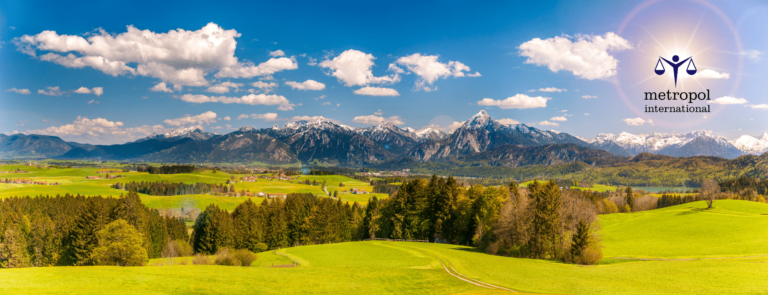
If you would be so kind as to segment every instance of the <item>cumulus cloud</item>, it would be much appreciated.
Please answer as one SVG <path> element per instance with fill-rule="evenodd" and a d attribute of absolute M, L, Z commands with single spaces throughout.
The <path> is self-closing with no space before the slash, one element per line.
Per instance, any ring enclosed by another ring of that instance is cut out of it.
<path fill-rule="evenodd" d="M 167 86 L 165 82 L 161 82 L 159 83 L 151 88 L 150 87 L 150 91 L 157 92 L 161 92 L 174 93 L 172 92 L 174 91 L 167 87 Z"/>
<path fill-rule="evenodd" d="M 374 111 L 374 115 L 380 116 L 384 114 L 383 113 L 381 109 L 378 109 L 375 113 Z"/>
<path fill-rule="evenodd" d="M 284 83 L 294 89 L 301 90 L 321 90 L 325 89 L 325 84 L 323 83 L 312 80 L 307 80 L 303 82 L 288 81 Z"/>
<path fill-rule="evenodd" d="M 706 69 L 702 70 L 697 73 L 692 77 L 699 79 L 729 79 L 730 76 L 729 73 L 724 73 L 726 72 L 721 73 L 710 69 Z"/>
<path fill-rule="evenodd" d="M 260 89 L 265 92 L 263 93 L 268 93 L 274 90 L 274 88 L 278 86 L 278 84 L 274 82 L 255 81 L 257 82 L 255 82 L 251 83 L 252 86 Z M 249 92 L 253 93 L 256 92 L 252 89 L 250 89 Z"/>
<path fill-rule="evenodd" d="M 712 101 L 708 102 L 710 104 L 719 104 L 723 105 L 738 104 L 744 104 L 748 102 L 746 99 L 742 98 L 737 98 L 729 96 L 725 96 L 723 97 L 717 98 Z"/>
<path fill-rule="evenodd" d="M 188 114 L 181 118 L 173 119 L 167 119 L 163 121 L 166 125 L 175 126 L 179 126 L 195 124 L 206 124 L 215 123 L 217 120 L 217 114 L 211 111 L 206 112 L 195 116 L 188 115 Z"/>
<path fill-rule="evenodd" d="M 552 122 L 546 121 L 541 121 L 543 122 L 539 122 L 538 124 L 544 126 L 559 126 L 559 123 Z"/>
<path fill-rule="evenodd" d="M 555 117 L 548 119 L 551 121 L 567 121 L 567 118 L 564 116 L 557 116 L 559 117 Z"/>
<path fill-rule="evenodd" d="M 279 105 L 278 110 L 289 111 L 287 110 L 292 110 L 295 105 L 290 103 L 285 97 L 277 95 L 255 94 L 251 94 L 240 97 L 212 96 L 188 94 L 184 94 L 180 99 L 187 102 L 194 103 L 204 103 L 215 102 L 227 104 L 237 104 L 260 105 Z"/>
<path fill-rule="evenodd" d="M 505 125 L 513 125 L 520 124 L 520 122 L 514 119 L 507 118 L 504 118 L 496 120 L 498 122 Z"/>
<path fill-rule="evenodd" d="M 51 96 L 59 96 L 63 94 L 64 93 L 60 91 L 60 87 L 56 86 L 57 87 L 46 87 L 47 90 L 41 90 L 43 89 L 38 90 L 38 94 L 41 94 Z"/>
<path fill-rule="evenodd" d="M 331 105 L 331 102 L 324 102 L 320 105 Z"/>
<path fill-rule="evenodd" d="M 378 96 L 399 96 L 399 92 L 397 90 L 390 88 L 375 87 L 367 86 L 356 90 L 352 92 L 355 94 L 361 95 Z"/>
<path fill-rule="evenodd" d="M 93 104 L 95 103 L 96 104 L 101 104 L 97 101 L 93 100 L 90 101 L 86 104 L 90 104 L 88 105 Z"/>
<path fill-rule="evenodd" d="M 244 116 L 254 119 L 262 119 L 265 121 L 273 121 L 277 120 L 278 116 L 278 114 L 276 113 L 266 113 L 264 114 L 251 114 L 250 116 L 246 115 Z"/>
<path fill-rule="evenodd" d="M 277 51 L 273 51 L 269 53 L 270 56 L 275 57 L 285 56 L 285 53 L 281 50 L 275 50 Z"/>
<path fill-rule="evenodd" d="M 368 115 L 366 116 L 358 116 L 354 117 L 352 121 L 356 123 L 371 125 L 376 125 L 380 124 L 384 122 L 389 122 L 395 125 L 401 125 L 406 124 L 400 116 L 392 116 L 387 118 L 374 115 Z"/>
<path fill-rule="evenodd" d="M 231 119 L 231 117 L 230 116 L 226 116 L 222 119 L 225 121 L 230 121 Z"/>
<path fill-rule="evenodd" d="M 238 88 L 243 86 L 245 84 L 239 83 L 227 82 L 224 82 L 208 87 L 206 91 L 208 92 L 217 93 L 226 93 L 230 91 L 230 88 L 238 89 Z"/>
<path fill-rule="evenodd" d="M 538 91 L 545 92 L 565 92 L 568 90 L 566 89 L 561 89 L 553 87 L 547 87 L 545 88 L 539 88 Z"/>
<path fill-rule="evenodd" d="M 597 96 L 587 95 L 583 95 L 582 98 L 586 99 L 597 98 Z"/>
<path fill-rule="evenodd" d="M 447 64 L 438 62 L 439 55 L 421 55 L 419 52 L 411 55 L 399 58 L 395 63 L 406 68 L 409 71 L 417 75 L 419 78 L 416 82 L 415 86 L 417 90 L 433 91 L 437 89 L 430 87 L 437 79 L 451 77 L 463 77 L 467 76 L 474 77 L 480 76 L 479 71 L 473 74 L 469 73 L 470 67 L 458 61 L 449 61 Z M 395 68 L 400 69 L 390 64 L 390 69 Z"/>
<path fill-rule="evenodd" d="M 647 123 L 651 125 L 653 125 L 653 124 L 652 120 L 645 120 L 642 118 L 638 117 L 636 118 L 629 118 L 621 120 L 624 121 L 627 125 L 634 126 L 641 126 Z"/>
<path fill-rule="evenodd" d="M 96 95 L 97 96 L 101 96 L 99 95 L 103 94 L 103 87 L 95 87 L 91 89 L 89 89 L 85 87 L 81 87 L 78 89 L 73 91 L 74 93 L 83 94 L 90 94 L 92 93 Z"/>
<path fill-rule="evenodd" d="M 584 113 L 585 116 L 589 116 L 591 114 L 587 113 Z"/>
<path fill-rule="evenodd" d="M 347 87 L 358 86 L 364 86 L 370 84 L 390 84 L 398 82 L 400 78 L 397 72 L 393 75 L 378 77 L 374 76 L 371 69 L 374 65 L 375 57 L 371 54 L 367 54 L 357 50 L 351 49 L 345 51 L 332 59 L 327 59 L 319 64 L 320 67 L 326 68 L 330 71 L 327 74 L 335 77 Z"/>
<path fill-rule="evenodd" d="M 205 78 L 206 73 L 218 70 L 216 77 L 249 77 L 267 75 L 280 71 L 297 68 L 297 62 L 287 58 L 273 58 L 257 66 L 250 62 L 242 62 L 234 55 L 237 43 L 235 39 L 241 36 L 236 30 L 226 30 L 214 23 L 210 23 L 200 29 L 194 31 L 181 29 L 171 30 L 166 33 L 158 33 L 147 30 L 141 30 L 129 24 L 125 33 L 111 34 L 103 30 L 82 36 L 74 35 L 63 35 L 47 30 L 35 35 L 24 35 L 13 40 L 19 51 L 34 57 L 38 57 L 42 60 L 56 63 L 66 67 L 77 68 L 90 67 L 110 75 L 139 75 L 157 78 L 164 82 L 188 86 L 206 86 L 210 83 Z M 137 64 L 134 69 L 129 64 Z"/>
<path fill-rule="evenodd" d="M 58 136 L 68 141 L 74 141 L 95 144 L 107 144 L 120 143 L 133 140 L 147 136 L 153 133 L 165 133 L 168 129 L 160 125 L 151 126 L 146 125 L 135 127 L 126 128 L 122 122 L 116 121 L 112 121 L 102 118 L 91 119 L 79 116 L 71 124 L 67 124 L 60 126 L 53 126 L 43 129 L 27 130 L 27 134 L 40 134 Z"/>
<path fill-rule="evenodd" d="M 537 96 L 539 97 L 531 97 L 527 95 L 523 94 L 516 94 L 516 95 L 503 100 L 496 100 L 489 98 L 485 98 L 482 100 L 477 102 L 478 105 L 485 106 L 497 106 L 502 109 L 520 109 L 535 108 L 546 107 L 546 102 L 552 98 Z"/>
<path fill-rule="evenodd" d="M 249 115 L 245 114 L 242 114 L 240 115 L 235 119 L 239 120 L 249 118 Z"/>
<path fill-rule="evenodd" d="M 15 92 L 19 94 L 23 94 L 26 95 L 31 94 L 31 93 L 29 89 L 24 89 L 10 88 L 12 89 L 7 89 L 6 92 Z"/>
<path fill-rule="evenodd" d="M 545 39 L 536 38 L 519 45 L 520 55 L 528 58 L 524 63 L 540 66 L 546 66 L 553 72 L 564 70 L 572 72 L 577 77 L 590 80 L 607 78 L 615 75 L 619 61 L 608 52 L 616 52 L 633 48 L 630 42 L 612 32 L 599 36 L 579 35 L 574 38 L 563 36 Z"/>

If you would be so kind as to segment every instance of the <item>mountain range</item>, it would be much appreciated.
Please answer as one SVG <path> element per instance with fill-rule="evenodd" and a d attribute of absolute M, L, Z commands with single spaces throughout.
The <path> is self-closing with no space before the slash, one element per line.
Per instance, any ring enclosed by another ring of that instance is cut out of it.
<path fill-rule="evenodd" d="M 321 119 L 290 122 L 285 125 L 259 129 L 247 126 L 223 135 L 207 132 L 195 127 L 177 129 L 164 134 L 155 134 L 129 143 L 112 145 L 95 145 L 67 142 L 55 136 L 14 134 L 9 136 L 0 134 L 0 157 L 48 157 L 64 159 L 88 159 L 198 163 L 218 163 L 309 164 L 357 166 L 369 163 L 410 158 L 418 162 L 439 161 L 481 162 L 493 166 L 551 165 L 577 161 L 592 163 L 630 157 L 643 153 L 680 157 L 707 155 L 732 159 L 745 154 L 761 154 L 768 150 L 768 133 L 759 138 L 744 135 L 733 141 L 700 130 L 685 134 L 657 133 L 650 135 L 635 135 L 625 132 L 618 135 L 600 134 L 591 140 L 552 130 L 542 130 L 522 124 L 503 124 L 493 119 L 483 110 L 449 133 L 429 128 L 418 131 L 410 128 L 400 128 L 388 122 L 365 128 L 357 128 Z"/>

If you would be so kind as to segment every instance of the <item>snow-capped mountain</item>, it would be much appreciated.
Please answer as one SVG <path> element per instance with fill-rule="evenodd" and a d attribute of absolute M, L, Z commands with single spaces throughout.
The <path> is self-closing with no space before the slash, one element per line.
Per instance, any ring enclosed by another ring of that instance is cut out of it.
<path fill-rule="evenodd" d="M 684 134 L 664 133 L 654 133 L 650 135 L 636 135 L 625 132 L 617 135 L 611 134 L 600 134 L 594 139 L 583 139 L 597 148 L 607 150 L 608 146 L 616 145 L 626 150 L 632 155 L 636 155 L 643 152 L 682 157 L 702 155 L 718 156 L 728 158 L 734 158 L 743 154 L 741 150 L 736 147 L 723 136 L 716 136 L 701 130 Z"/>
<path fill-rule="evenodd" d="M 158 134 L 154 133 L 144 138 L 140 139 L 135 142 L 145 141 L 151 139 L 175 139 L 190 138 L 194 140 L 207 140 L 219 135 L 209 132 L 205 132 L 198 127 L 194 126 L 193 127 L 181 128 L 175 129 L 163 134 Z"/>
<path fill-rule="evenodd" d="M 445 142 L 430 140 L 423 142 L 410 151 L 408 155 L 421 161 L 425 161 L 458 157 L 464 155 L 483 152 L 506 145 L 527 146 L 537 146 L 549 144 L 557 144 L 572 143 L 580 146 L 591 147 L 588 143 L 568 134 L 555 131 L 547 131 L 541 130 L 521 124 L 509 125 L 500 123 L 489 116 L 486 111 L 481 110 L 478 114 L 474 115 L 461 126 L 448 135 Z"/>
<path fill-rule="evenodd" d="M 427 127 L 418 131 L 412 132 L 416 134 L 415 135 L 418 141 L 425 141 L 429 140 L 436 141 L 440 141 L 446 139 L 448 135 L 442 131 Z"/>
<path fill-rule="evenodd" d="M 743 152 L 747 154 L 751 154 L 760 155 L 768 151 L 768 133 L 764 133 L 759 139 L 748 135 L 743 135 L 735 139 L 730 143 Z"/>

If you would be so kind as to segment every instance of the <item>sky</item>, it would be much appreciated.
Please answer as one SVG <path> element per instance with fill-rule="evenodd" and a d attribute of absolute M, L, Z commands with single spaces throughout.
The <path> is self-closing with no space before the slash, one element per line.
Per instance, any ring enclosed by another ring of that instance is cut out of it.
<path fill-rule="evenodd" d="M 765 78 L 768 73 L 764 52 L 768 51 L 768 3 L 761 1 L 650 1 L 506 1 L 477 3 L 440 1 L 363 3 L 359 1 L 335 2 L 199 2 L 85 1 L 74 3 L 58 1 L 2 1 L 0 10 L 0 133 L 47 134 L 82 143 L 116 144 L 175 129 L 196 126 L 210 132 L 227 133 L 246 125 L 263 128 L 298 120 L 322 118 L 350 126 L 367 127 L 387 121 L 404 128 L 434 128 L 448 132 L 483 109 L 504 124 L 519 124 L 591 138 L 601 133 L 684 133 L 703 129 L 730 139 L 743 135 L 761 136 L 768 128 Z M 671 61 L 673 56 L 692 59 L 698 72 L 689 76 L 682 65 L 676 86 L 670 66 L 661 76 L 653 72 L 660 57 Z M 644 101 L 644 92 L 669 92 L 709 92 L 709 100 L 685 101 Z M 709 107 L 712 113 L 645 113 L 645 105 Z"/>

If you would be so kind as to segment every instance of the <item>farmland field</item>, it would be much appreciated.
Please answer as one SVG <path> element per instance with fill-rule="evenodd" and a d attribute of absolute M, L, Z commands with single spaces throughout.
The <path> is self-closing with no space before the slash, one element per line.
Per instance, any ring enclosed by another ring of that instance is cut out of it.
<path fill-rule="evenodd" d="M 677 293 L 714 294 L 763 294 L 768 292 L 768 252 L 765 247 L 768 236 L 768 205 L 753 202 L 716 200 L 714 210 L 701 210 L 705 206 L 702 201 L 637 213 L 601 215 L 600 220 L 605 258 L 597 266 L 580 266 L 553 261 L 492 256 L 464 246 L 440 244 L 372 241 L 304 246 L 278 250 L 300 261 L 303 266 L 291 268 L 210 266 L 190 265 L 132 267 L 58 267 L 15 269 L 4 270 L 0 280 L 0 294 L 73 292 L 72 286 L 79 286 L 75 293 L 119 292 L 142 293 L 337 293 L 502 293 L 502 289 L 490 289 L 469 283 L 450 274 L 443 268 L 441 262 L 465 277 L 504 288 L 533 293 L 580 294 L 654 294 Z M 263 252 L 254 264 L 269 265 L 270 261 L 284 261 L 285 257 Z M 643 257 L 657 260 L 621 259 Z"/>
<path fill-rule="evenodd" d="M 254 193 L 263 192 L 267 194 L 306 193 L 326 196 L 320 185 L 325 180 L 328 193 L 332 194 L 337 191 L 340 198 L 348 203 L 357 202 L 365 205 L 372 196 L 387 197 L 387 194 L 350 194 L 349 189 L 354 188 L 371 192 L 373 188 L 368 183 L 340 175 L 318 176 L 299 175 L 296 181 L 259 179 L 255 182 L 239 182 L 239 178 L 245 174 L 230 174 L 220 171 L 202 170 L 191 173 L 171 174 L 152 174 L 141 172 L 120 172 L 111 174 L 125 176 L 117 179 L 86 179 L 86 176 L 106 176 L 96 171 L 111 169 L 79 168 L 40 169 L 34 166 L 18 165 L 1 165 L 0 171 L 14 171 L 18 169 L 29 172 L 16 174 L 6 173 L 0 174 L 1 179 L 23 179 L 55 183 L 60 185 L 0 184 L 0 198 L 15 196 L 27 196 L 77 194 L 85 195 L 118 196 L 126 192 L 110 187 L 117 182 L 157 182 L 161 181 L 192 184 L 197 182 L 223 184 L 229 180 L 233 181 L 236 191 L 246 190 Z M 239 204 L 245 201 L 248 197 L 231 197 L 208 195 L 153 196 L 140 194 L 144 204 L 151 208 L 161 209 L 172 208 L 197 208 L 202 210 L 211 203 L 218 205 L 222 208 L 231 211 Z M 306 180 L 316 181 L 318 185 L 307 185 L 298 182 Z M 265 198 L 253 197 L 255 203 L 261 203 Z M 340 187 L 341 182 L 344 186 Z"/>

